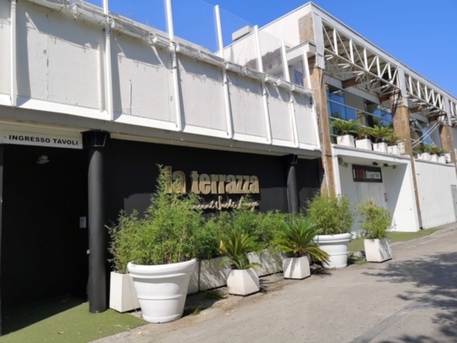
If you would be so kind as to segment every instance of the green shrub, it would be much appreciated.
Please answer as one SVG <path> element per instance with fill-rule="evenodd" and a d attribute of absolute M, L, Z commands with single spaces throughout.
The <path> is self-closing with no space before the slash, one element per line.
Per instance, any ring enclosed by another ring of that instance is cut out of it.
<path fill-rule="evenodd" d="M 351 203 L 346 195 L 342 195 L 338 196 L 321 193 L 308 202 L 307 216 L 315 226 L 323 235 L 331 235 L 345 233 L 349 233 L 351 230 L 354 218 L 354 212 Z"/>
<path fill-rule="evenodd" d="M 378 239 L 387 238 L 387 234 L 391 228 L 392 220 L 392 216 L 391 212 L 384 208 L 377 205 L 374 201 L 371 199 L 363 203 L 358 206 L 358 210 L 362 218 L 359 224 L 363 231 L 363 236 L 367 239 Z"/>

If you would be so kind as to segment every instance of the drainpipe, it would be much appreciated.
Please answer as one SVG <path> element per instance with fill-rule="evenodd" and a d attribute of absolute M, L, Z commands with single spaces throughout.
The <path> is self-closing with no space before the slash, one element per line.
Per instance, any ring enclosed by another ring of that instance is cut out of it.
<path fill-rule="evenodd" d="M 17 48 L 17 34 L 16 23 L 17 11 L 16 13 L 17 1 L 15 0 L 11 0 L 11 17 L 10 40 L 10 86 L 11 106 L 17 106 Z"/>

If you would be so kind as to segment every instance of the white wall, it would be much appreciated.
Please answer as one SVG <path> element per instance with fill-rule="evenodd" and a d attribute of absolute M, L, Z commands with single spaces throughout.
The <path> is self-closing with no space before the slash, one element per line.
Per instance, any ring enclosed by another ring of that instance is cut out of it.
<path fill-rule="evenodd" d="M 373 199 L 377 204 L 389 210 L 393 216 L 393 231 L 414 232 L 419 230 L 419 224 L 418 222 L 413 189 L 412 176 L 409 163 L 405 164 L 396 165 L 395 170 L 391 167 L 382 167 L 383 183 L 357 182 L 353 182 L 352 169 L 352 165 L 348 164 L 346 167 L 338 166 L 340 178 L 340 183 L 341 193 L 347 195 L 352 203 L 356 206 L 366 200 Z M 353 231 L 359 231 L 358 220 L 357 218 L 353 226 Z M 361 160 L 360 165 L 365 164 Z"/>
<path fill-rule="evenodd" d="M 451 189 L 451 185 L 457 185 L 456 171 L 454 166 L 416 160 L 415 164 L 416 172 L 416 177 L 419 194 L 419 198 L 422 220 L 422 224 L 424 228 L 429 228 L 440 225 L 451 223 L 456 221 L 456 215 L 454 209 Z"/>
<path fill-rule="evenodd" d="M 178 77 L 176 96 L 172 64 L 172 53 L 169 49 L 151 45 L 147 39 L 136 38 L 112 29 L 111 34 L 111 49 L 107 50 L 103 24 L 90 23 L 82 17 L 74 18 L 69 9 L 54 10 L 28 1 L 19 1 L 17 5 L 17 71 L 18 107 L 28 109 L 144 127 L 212 138 L 234 139 L 238 142 L 262 144 L 269 153 L 281 152 L 308 155 L 307 150 L 319 150 L 319 144 L 315 129 L 317 125 L 309 96 L 267 83 L 264 89 L 259 75 L 250 76 L 243 74 L 242 69 L 228 72 L 228 83 L 224 86 L 223 75 L 224 63 L 217 65 L 200 60 L 194 45 L 177 53 Z M 10 81 L 10 2 L 3 0 L 0 4 L 0 84 L 0 105 L 7 101 L 11 106 Z M 108 99 L 109 89 L 113 96 L 113 118 L 109 113 Z M 181 114 L 182 128 L 177 126 L 177 105 Z M 105 59 L 111 51 L 111 70 Z M 111 73 L 113 83 L 107 84 L 107 76 Z M 157 134 L 163 136 L 162 132 L 150 131 L 149 135 Z M 253 49 L 254 44 L 247 44 L 245 49 Z M 46 121 L 47 116 L 40 116 L 38 121 Z M 228 134 L 233 124 L 233 138 Z M 116 133 L 123 134 L 121 125 Z"/>

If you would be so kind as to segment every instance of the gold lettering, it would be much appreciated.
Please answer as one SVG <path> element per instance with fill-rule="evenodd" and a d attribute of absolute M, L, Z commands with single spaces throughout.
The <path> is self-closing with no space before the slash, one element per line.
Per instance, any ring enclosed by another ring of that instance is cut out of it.
<path fill-rule="evenodd" d="M 211 193 L 211 185 L 210 176 L 207 174 L 200 174 L 199 181 L 199 189 L 201 193 L 206 195 Z"/>
<path fill-rule="evenodd" d="M 196 194 L 200 194 L 199 187 L 199 181 L 198 183 L 199 176 L 197 171 L 192 171 L 191 174 L 191 192 Z"/>
<path fill-rule="evenodd" d="M 250 193 L 256 194 L 260 193 L 259 188 L 259 181 L 257 177 L 258 176 L 250 176 L 250 183 L 249 187 Z"/>
<path fill-rule="evenodd" d="M 226 183 L 225 189 L 226 193 L 231 194 L 236 194 L 236 180 L 234 175 L 229 174 L 229 175 L 226 176 L 227 185 Z"/>
<path fill-rule="evenodd" d="M 247 175 L 243 175 L 243 185 L 242 192 L 245 194 L 249 194 L 250 192 L 249 187 L 249 183 L 250 177 Z"/>
<path fill-rule="evenodd" d="M 219 180 L 217 193 L 220 194 L 224 194 L 225 192 L 225 187 L 226 175 L 218 175 L 218 178 Z"/>
<path fill-rule="evenodd" d="M 218 180 L 218 175 L 214 174 L 212 174 L 210 175 L 211 179 L 211 194 L 217 194 L 217 192 L 218 186 L 217 188 Z"/>
<path fill-rule="evenodd" d="M 173 187 L 172 191 L 176 193 L 186 193 L 186 178 L 184 172 L 180 171 L 176 171 L 172 173 L 173 177 L 173 183 L 172 187 Z"/>
<path fill-rule="evenodd" d="M 244 193 L 242 191 L 242 186 L 243 176 L 241 175 L 236 175 L 237 182 L 236 187 L 236 194 L 240 194 Z"/>

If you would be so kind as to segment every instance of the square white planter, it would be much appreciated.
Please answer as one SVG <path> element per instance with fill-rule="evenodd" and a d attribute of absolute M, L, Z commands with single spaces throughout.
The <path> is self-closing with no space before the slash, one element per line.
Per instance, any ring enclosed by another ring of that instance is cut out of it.
<path fill-rule="evenodd" d="M 422 153 L 418 155 L 418 159 L 423 160 L 427 160 L 427 161 L 431 160 L 431 154 L 426 152 Z"/>
<path fill-rule="evenodd" d="M 259 283 L 259 278 L 253 269 L 235 270 L 231 270 L 229 275 L 227 279 L 227 285 L 229 294 L 240 295 L 244 296 L 258 292 L 260 290 Z"/>
<path fill-rule="evenodd" d="M 307 256 L 303 256 L 301 257 L 287 258 L 283 260 L 284 279 L 303 279 L 311 275 L 310 270 L 309 260 Z"/>
<path fill-rule="evenodd" d="M 450 153 L 446 153 L 444 154 L 446 163 L 451 163 L 451 155 Z"/>
<path fill-rule="evenodd" d="M 390 241 L 387 237 L 383 239 L 364 239 L 364 244 L 366 259 L 369 262 L 383 262 L 392 259 L 393 256 L 392 253 Z"/>
<path fill-rule="evenodd" d="M 379 142 L 381 143 L 374 143 L 373 146 L 373 151 L 385 153 L 389 152 L 388 151 L 388 147 L 387 143 L 383 142 Z"/>
<path fill-rule="evenodd" d="M 342 136 L 337 136 L 337 143 L 338 145 L 342 145 L 347 146 L 354 147 L 354 137 L 351 135 L 344 135 Z"/>
<path fill-rule="evenodd" d="M 196 293 L 200 291 L 203 291 L 220 287 L 225 286 L 227 281 L 227 277 L 230 272 L 230 268 L 227 264 L 221 265 L 222 257 L 218 257 L 208 260 L 200 260 L 197 266 L 191 276 L 189 285 L 188 290 L 188 294 Z"/>
<path fill-rule="evenodd" d="M 276 273 L 282 271 L 282 257 L 278 254 L 273 253 L 267 250 L 263 250 L 263 251 L 259 253 L 253 252 L 248 253 L 247 256 L 251 264 L 252 263 L 258 263 L 261 265 L 257 267 L 256 266 L 255 271 L 259 277 Z"/>
<path fill-rule="evenodd" d="M 430 161 L 434 162 L 438 162 L 438 155 L 434 154 L 431 154 Z"/>
<path fill-rule="evenodd" d="M 447 162 L 446 156 L 445 155 L 442 155 L 438 156 L 438 162 L 441 163 L 446 164 Z"/>
<path fill-rule="evenodd" d="M 138 300 L 136 291 L 134 286 L 132 277 L 128 274 L 122 274 L 115 272 L 111 272 L 110 277 L 110 290 L 109 307 L 119 312 L 125 312 L 140 308 L 140 305 Z"/>
<path fill-rule="evenodd" d="M 372 150 L 372 143 L 370 139 L 359 139 L 355 141 L 355 143 L 356 147 L 361 149 Z"/>
<path fill-rule="evenodd" d="M 392 146 L 388 146 L 388 153 L 396 155 L 400 155 L 399 149 L 398 145 L 390 145 Z"/>

